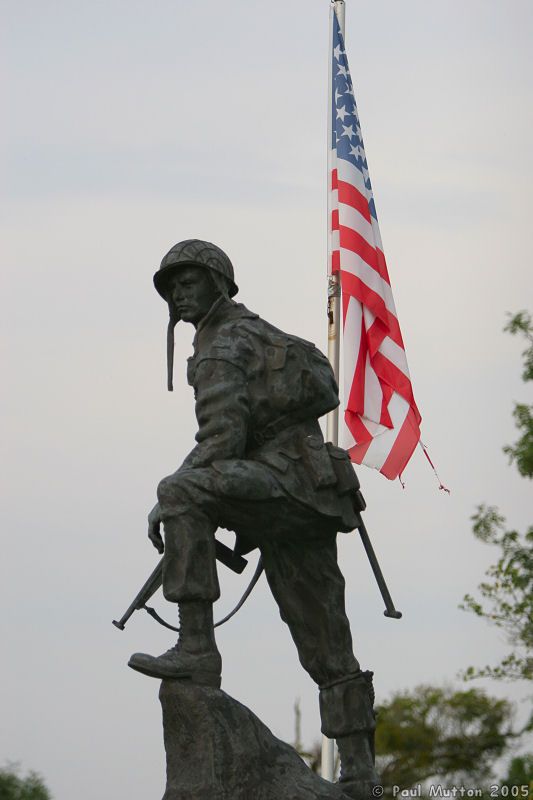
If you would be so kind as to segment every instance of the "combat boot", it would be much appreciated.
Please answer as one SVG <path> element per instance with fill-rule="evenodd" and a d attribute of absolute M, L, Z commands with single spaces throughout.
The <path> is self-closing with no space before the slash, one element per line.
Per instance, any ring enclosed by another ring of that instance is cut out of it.
<path fill-rule="evenodd" d="M 374 695 L 372 683 L 372 672 L 359 672 L 320 687 L 320 708 L 322 723 L 322 731 L 327 737 L 336 739 L 341 763 L 341 770 L 338 785 L 343 793 L 354 800 L 372 800 L 374 787 L 379 786 L 379 779 L 375 769 L 374 742 L 375 718 L 373 709 Z"/>
<path fill-rule="evenodd" d="M 133 654 L 128 663 L 131 668 L 149 676 L 162 679 L 188 679 L 197 684 L 220 687 L 221 679 L 221 657 L 215 642 L 213 620 L 213 604 L 209 601 L 197 600 L 179 602 L 180 627 L 178 643 L 163 654 L 157 657 L 142 653 Z"/>
<path fill-rule="evenodd" d="M 340 757 L 341 769 L 338 785 L 342 792 L 353 800 L 370 800 L 374 796 L 373 789 L 380 784 L 374 765 L 374 759 L 372 751 L 372 733 L 361 732 L 337 738 L 336 741 Z"/>

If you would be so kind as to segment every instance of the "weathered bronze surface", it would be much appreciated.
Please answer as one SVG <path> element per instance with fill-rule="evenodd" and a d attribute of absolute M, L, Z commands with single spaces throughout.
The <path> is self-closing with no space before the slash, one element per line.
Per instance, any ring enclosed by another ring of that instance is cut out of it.
<path fill-rule="evenodd" d="M 296 645 L 301 664 L 319 686 L 322 732 L 338 741 L 342 759 L 341 788 L 350 797 L 366 798 L 377 780 L 373 765 L 372 744 L 374 722 L 371 673 L 362 673 L 354 654 L 344 598 L 345 583 L 337 562 L 336 532 L 348 532 L 360 524 L 359 513 L 364 507 L 358 481 L 346 452 L 325 442 L 317 419 L 338 405 L 338 390 L 328 360 L 310 343 L 283 332 L 231 299 L 237 292 L 231 261 L 217 246 L 194 239 L 177 244 L 164 258 L 153 283 L 169 305 L 168 345 L 169 389 L 172 385 L 173 328 L 180 319 L 195 325 L 194 351 L 187 368 L 188 383 L 194 388 L 198 429 L 195 446 L 177 470 L 158 484 L 158 502 L 149 515 L 149 537 L 163 557 L 163 593 L 167 600 L 180 606 L 180 639 L 167 653 L 157 657 L 136 653 L 129 661 L 131 668 L 161 679 L 188 679 L 195 684 L 219 688 L 222 662 L 214 638 L 212 605 L 220 594 L 216 568 L 215 533 L 218 527 L 236 532 L 236 550 L 242 554 L 259 547 L 269 586 Z"/>
<path fill-rule="evenodd" d="M 338 785 L 326 782 L 308 768 L 292 747 L 277 739 L 265 725 L 246 707 L 219 689 L 198 686 L 189 682 L 176 680 L 161 682 L 160 697 L 162 707 L 164 737 L 167 756 L 167 784 L 163 800 L 347 800 L 350 796 L 345 794 Z"/>

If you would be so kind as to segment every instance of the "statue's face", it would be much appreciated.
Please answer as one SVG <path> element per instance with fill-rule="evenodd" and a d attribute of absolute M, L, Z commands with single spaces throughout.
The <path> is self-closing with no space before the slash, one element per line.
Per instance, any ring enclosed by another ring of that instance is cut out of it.
<path fill-rule="evenodd" d="M 176 271 L 169 281 L 169 288 L 168 297 L 173 303 L 183 321 L 190 322 L 196 327 L 201 320 L 207 313 L 219 295 L 213 283 L 210 279 L 207 270 L 201 267 L 193 266 L 186 266 Z"/>

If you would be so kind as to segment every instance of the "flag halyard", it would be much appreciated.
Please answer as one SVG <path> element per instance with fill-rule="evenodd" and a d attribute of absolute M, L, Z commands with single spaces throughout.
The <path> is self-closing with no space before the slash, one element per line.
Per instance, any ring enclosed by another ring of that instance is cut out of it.
<path fill-rule="evenodd" d="M 345 408 L 341 440 L 354 462 L 376 468 L 390 480 L 398 477 L 409 460 L 420 438 L 420 415 L 414 399 L 404 346 L 398 321 L 382 244 L 351 78 L 342 35 L 336 13 L 332 6 L 331 79 L 331 137 L 328 169 L 330 184 L 329 208 L 330 274 L 339 273 L 342 298 L 342 338 Z"/>

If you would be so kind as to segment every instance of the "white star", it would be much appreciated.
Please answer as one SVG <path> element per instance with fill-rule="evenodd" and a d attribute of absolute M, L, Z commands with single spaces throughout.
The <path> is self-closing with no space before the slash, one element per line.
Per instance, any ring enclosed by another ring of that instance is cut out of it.
<path fill-rule="evenodd" d="M 360 153 L 359 150 L 359 146 L 355 147 L 352 145 L 350 145 L 350 153 L 348 154 L 355 156 L 355 157 L 359 157 Z"/>
<path fill-rule="evenodd" d="M 340 64 L 337 65 L 338 71 L 337 76 L 340 75 L 344 76 L 348 81 L 348 75 L 346 67 Z"/>
<path fill-rule="evenodd" d="M 334 56 L 338 61 L 340 58 L 341 54 L 344 54 L 344 52 L 345 51 L 341 50 L 340 44 L 334 48 L 333 54 L 334 52 Z"/>
<path fill-rule="evenodd" d="M 352 125 L 348 126 L 343 125 L 343 133 L 340 135 L 347 135 L 350 139 L 352 138 L 354 134 L 353 127 Z"/>
<path fill-rule="evenodd" d="M 362 170 L 365 183 L 365 185 L 369 178 L 369 173 L 367 169 L 362 164 Z"/>
<path fill-rule="evenodd" d="M 341 119 L 341 120 L 344 124 L 344 120 L 347 115 L 350 115 L 350 113 L 344 106 L 342 107 L 337 109 L 336 114 L 337 112 L 337 118 Z"/>
<path fill-rule="evenodd" d="M 339 91 L 336 87 L 335 92 L 335 102 L 338 103 L 340 98 L 343 96 L 343 93 L 339 92 Z"/>

